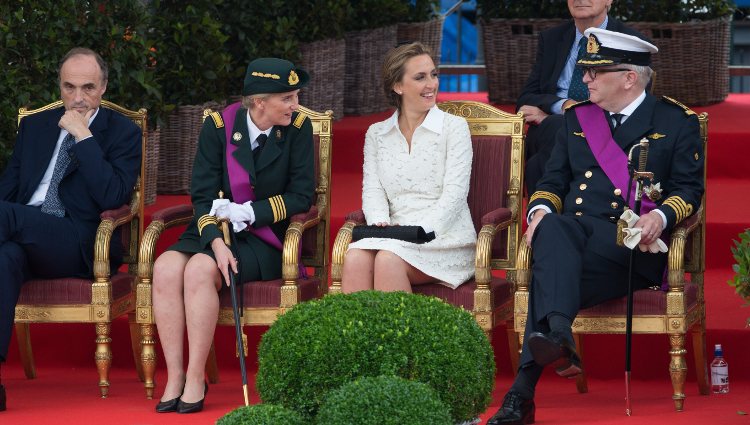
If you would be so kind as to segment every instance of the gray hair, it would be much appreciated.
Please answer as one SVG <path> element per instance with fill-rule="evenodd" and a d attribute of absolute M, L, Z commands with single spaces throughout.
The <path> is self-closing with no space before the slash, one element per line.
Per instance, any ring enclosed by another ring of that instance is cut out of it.
<path fill-rule="evenodd" d="M 623 64 L 623 67 L 631 70 L 637 74 L 639 83 L 642 85 L 642 88 L 646 88 L 651 80 L 653 74 L 653 70 L 649 66 L 645 66 L 628 64 Z"/>
<path fill-rule="evenodd" d="M 255 99 L 261 100 L 265 100 L 271 96 L 272 94 L 262 93 L 260 94 L 255 94 L 251 95 L 243 96 L 241 101 L 242 105 L 245 109 L 252 110 L 255 106 Z"/>

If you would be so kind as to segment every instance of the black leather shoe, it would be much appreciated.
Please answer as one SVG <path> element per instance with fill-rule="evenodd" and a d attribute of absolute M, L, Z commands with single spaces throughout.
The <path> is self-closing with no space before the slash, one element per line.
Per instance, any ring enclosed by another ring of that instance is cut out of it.
<path fill-rule="evenodd" d="M 162 402 L 161 401 L 156 405 L 155 409 L 157 413 L 163 413 L 176 412 L 177 410 L 178 403 L 182 394 L 184 391 L 184 385 L 181 393 L 176 398 Z"/>
<path fill-rule="evenodd" d="M 180 399 L 177 405 L 177 413 L 196 413 L 202 411 L 203 409 L 205 397 L 208 391 L 208 384 L 206 381 L 204 389 L 204 397 L 200 400 L 193 403 L 189 403 L 185 402 Z"/>
<path fill-rule="evenodd" d="M 556 368 L 556 373 L 560 376 L 568 378 L 574 377 L 582 372 L 581 362 L 579 357 L 572 342 L 560 332 L 552 331 L 548 335 L 538 332 L 531 333 L 528 340 L 528 346 L 531 354 L 535 362 L 541 366 L 546 366 L 553 363 Z"/>
<path fill-rule="evenodd" d="M 506 395 L 500 408 L 487 423 L 487 425 L 520 425 L 533 424 L 535 421 L 535 405 L 533 399 L 525 399 L 516 391 L 510 390 Z"/>
<path fill-rule="evenodd" d="M 4 386 L 0 384 L 0 411 L 5 411 L 7 407 L 6 404 L 6 392 Z"/>

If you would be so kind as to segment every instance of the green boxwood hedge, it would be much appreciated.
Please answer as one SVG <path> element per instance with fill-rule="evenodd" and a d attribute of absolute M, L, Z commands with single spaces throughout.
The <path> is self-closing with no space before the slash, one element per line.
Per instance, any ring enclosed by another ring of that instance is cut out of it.
<path fill-rule="evenodd" d="M 495 367 L 492 349 L 485 335 L 469 313 L 434 298 L 411 294 L 365 291 L 348 295 L 333 295 L 299 305 L 279 318 L 264 335 L 259 346 L 259 369 L 256 379 L 256 386 L 263 401 L 289 407 L 309 417 L 314 416 L 328 392 L 360 377 L 393 375 L 422 382 L 432 387 L 449 407 L 454 421 L 459 422 L 473 418 L 486 409 L 489 403 L 494 382 Z"/>
<path fill-rule="evenodd" d="M 259 405 L 243 406 L 228 413 L 217 420 L 216 425 L 305 425 L 309 422 L 304 421 L 300 414 L 292 410 L 279 406 L 271 404 L 257 404 Z"/>
<path fill-rule="evenodd" d="M 364 377 L 344 385 L 340 388 L 329 393 L 319 411 L 316 422 L 322 425 L 395 425 L 412 424 L 453 425 L 448 408 L 432 388 L 420 382 L 407 380 L 393 376 Z"/>

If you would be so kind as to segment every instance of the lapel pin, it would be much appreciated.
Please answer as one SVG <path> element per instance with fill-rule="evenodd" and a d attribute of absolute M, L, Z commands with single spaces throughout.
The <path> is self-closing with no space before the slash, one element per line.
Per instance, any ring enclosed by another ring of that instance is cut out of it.
<path fill-rule="evenodd" d="M 232 137 L 234 141 L 238 142 L 239 141 L 242 139 L 242 134 L 239 132 L 235 132 Z"/>
<path fill-rule="evenodd" d="M 275 135 L 276 133 L 276 138 L 279 139 L 281 138 L 281 131 L 278 129 L 277 128 Z"/>

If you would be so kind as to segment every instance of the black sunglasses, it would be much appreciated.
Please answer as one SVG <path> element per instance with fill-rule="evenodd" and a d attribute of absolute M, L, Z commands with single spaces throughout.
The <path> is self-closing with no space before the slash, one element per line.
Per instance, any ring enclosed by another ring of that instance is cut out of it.
<path fill-rule="evenodd" d="M 583 67 L 583 75 L 588 74 L 591 80 L 595 80 L 598 74 L 603 73 L 619 72 L 626 71 L 631 71 L 631 69 L 621 68 L 607 68 L 587 67 Z"/>

